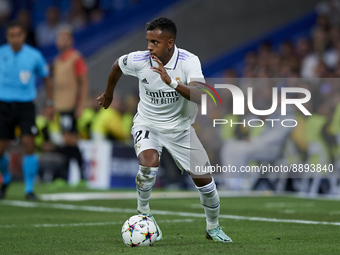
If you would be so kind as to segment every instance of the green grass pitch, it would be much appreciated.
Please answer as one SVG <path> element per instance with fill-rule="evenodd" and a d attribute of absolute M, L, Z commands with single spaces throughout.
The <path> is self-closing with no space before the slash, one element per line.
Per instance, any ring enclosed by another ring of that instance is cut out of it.
<path fill-rule="evenodd" d="M 128 247 L 123 243 L 120 233 L 123 222 L 132 215 L 136 207 L 136 199 L 72 201 L 58 201 L 54 202 L 40 201 L 36 203 L 26 202 L 23 198 L 23 185 L 14 183 L 8 191 L 7 197 L 4 201 L 0 201 L 0 254 L 160 254 L 164 255 L 169 254 L 280 254 L 340 254 L 340 202 L 332 200 L 305 199 L 283 196 L 237 197 L 221 198 L 221 207 L 220 214 L 228 216 L 220 219 L 220 225 L 224 226 L 225 231 L 235 242 L 226 244 L 207 240 L 205 236 L 205 219 L 199 216 L 193 217 L 187 216 L 194 212 L 197 216 L 204 213 L 198 198 L 166 199 L 151 199 L 151 208 L 165 213 L 153 213 L 163 232 L 163 239 L 151 247 Z M 56 193 L 56 190 L 49 189 L 47 185 L 37 185 L 37 194 Z M 65 188 L 57 192 L 90 192 L 86 188 L 76 189 Z M 310 224 L 304 224 L 296 222 L 281 222 L 285 220 L 301 220 Z M 245 217 L 232 220 L 228 215 Z M 279 219 L 278 222 L 265 221 L 272 218 Z M 258 216 L 262 221 L 253 218 Z M 178 214 L 178 212 L 188 213 L 190 214 Z M 334 225 L 326 224 L 333 221 Z M 20 206 L 14 205 L 19 201 Z"/>

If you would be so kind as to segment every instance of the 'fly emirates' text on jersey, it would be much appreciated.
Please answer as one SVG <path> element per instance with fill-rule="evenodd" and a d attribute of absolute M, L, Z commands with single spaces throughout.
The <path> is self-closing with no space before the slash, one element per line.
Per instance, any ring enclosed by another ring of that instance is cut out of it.
<path fill-rule="evenodd" d="M 161 132 L 168 131 L 179 131 L 188 129 L 195 120 L 197 113 L 197 105 L 181 96 L 178 92 L 170 87 L 162 81 L 159 74 L 150 69 L 151 66 L 159 66 L 156 62 L 151 59 L 149 51 L 138 51 L 130 53 L 119 58 L 119 66 L 124 74 L 134 76 L 139 79 L 139 91 L 140 101 L 138 105 L 138 112 L 135 117 L 134 121 L 140 124 L 144 124 L 155 128 Z M 187 86 L 191 81 L 204 81 L 199 58 L 193 54 L 183 49 L 179 49 L 175 46 L 173 55 L 168 63 L 164 67 L 170 77 Z"/>

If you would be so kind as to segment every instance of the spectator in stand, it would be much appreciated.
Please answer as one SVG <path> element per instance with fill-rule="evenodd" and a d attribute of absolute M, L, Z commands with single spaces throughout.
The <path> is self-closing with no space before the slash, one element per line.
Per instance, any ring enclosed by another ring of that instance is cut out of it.
<path fill-rule="evenodd" d="M 48 8 L 47 9 L 45 13 L 45 21 L 44 21 L 38 25 L 36 32 L 36 38 L 38 46 L 42 47 L 50 45 L 54 43 L 56 39 L 57 34 L 58 30 L 64 25 L 60 20 L 59 11 L 58 7 L 52 6 Z"/>
<path fill-rule="evenodd" d="M 280 75 L 281 62 L 282 62 L 279 54 L 275 52 L 274 52 L 270 55 L 269 62 L 269 73 L 271 77 L 279 77 Z"/>
<path fill-rule="evenodd" d="M 93 10 L 90 13 L 90 22 L 93 24 L 98 24 L 103 20 L 104 16 L 104 14 L 102 10 L 98 8 Z"/>
<path fill-rule="evenodd" d="M 243 71 L 243 78 L 256 78 L 255 72 L 254 70 L 256 69 L 249 66 L 246 66 Z"/>
<path fill-rule="evenodd" d="M 0 0 L 0 26 L 1 26 L 5 25 L 8 21 L 9 18 L 12 10 L 11 5 L 9 0 Z"/>
<path fill-rule="evenodd" d="M 311 47 L 310 40 L 306 38 L 302 37 L 297 40 L 295 48 L 295 54 L 298 58 L 300 61 L 304 58 L 311 53 Z"/>
<path fill-rule="evenodd" d="M 83 28 L 86 26 L 87 22 L 87 17 L 86 12 L 84 8 L 81 0 L 74 0 L 71 2 L 71 6 L 69 15 L 67 19 L 68 24 L 69 24 L 75 29 L 73 30 L 78 30 Z"/>
<path fill-rule="evenodd" d="M 249 68 L 254 69 L 256 67 L 257 63 L 257 54 L 255 52 L 251 51 L 249 51 L 246 55 L 244 60 L 246 68 Z"/>
<path fill-rule="evenodd" d="M 89 20 L 90 14 L 93 10 L 101 8 L 100 7 L 100 3 L 99 5 L 100 0 L 81 0 L 83 6 L 87 15 L 87 16 Z"/>
<path fill-rule="evenodd" d="M 5 28 L 7 23 L 8 23 L 11 11 L 11 6 L 9 0 L 0 0 L 0 45 L 6 43 L 6 38 L 5 34 L 6 34 Z"/>
<path fill-rule="evenodd" d="M 330 76 L 330 74 L 328 69 L 326 65 L 323 61 L 319 61 L 316 66 L 313 72 L 314 72 L 314 76 L 320 78 L 326 78 Z"/>
<path fill-rule="evenodd" d="M 35 33 L 32 27 L 31 18 L 30 12 L 24 8 L 17 13 L 17 21 L 25 28 L 27 36 L 26 39 L 26 43 L 34 47 L 36 47 L 36 44 Z"/>
<path fill-rule="evenodd" d="M 336 78 L 340 78 L 340 66 L 339 63 L 333 73 L 335 79 Z"/>
<path fill-rule="evenodd" d="M 340 25 L 340 1 L 338 0 L 324 0 L 326 1 L 321 1 L 317 4 L 316 8 L 316 12 L 320 15 L 323 15 L 328 17 L 330 21 L 330 24 L 334 26 Z"/>
<path fill-rule="evenodd" d="M 104 16 L 104 12 L 103 11 L 100 7 L 100 0 L 81 0 L 84 8 L 87 15 L 87 19 L 88 19 L 90 23 L 94 24 L 98 24 L 99 23 L 103 20 Z"/>
<path fill-rule="evenodd" d="M 340 39 L 336 40 L 335 37 L 332 43 L 332 47 L 328 50 L 326 51 L 324 55 L 324 59 L 325 63 L 330 70 L 335 70 L 338 64 L 339 64 L 340 56 L 339 57 L 340 51 Z"/>
<path fill-rule="evenodd" d="M 316 23 L 315 28 L 321 28 L 323 30 L 328 32 L 330 30 L 331 26 L 330 21 L 328 16 L 323 14 L 319 14 L 321 15 L 318 15 Z"/>
<path fill-rule="evenodd" d="M 261 75 L 261 77 L 266 77 L 268 73 L 269 61 L 271 55 L 273 51 L 272 48 L 271 44 L 269 42 L 265 42 L 261 44 L 258 50 L 258 53 L 257 62 L 254 70 L 257 76 Z"/>
<path fill-rule="evenodd" d="M 223 73 L 223 77 L 227 79 L 230 84 L 234 84 L 236 82 L 237 74 L 236 70 L 234 69 L 228 69 Z"/>
<path fill-rule="evenodd" d="M 319 61 L 323 61 L 324 55 L 324 53 L 329 45 L 329 37 L 327 31 L 326 31 L 320 26 L 314 29 L 312 33 L 313 52 L 308 55 L 302 60 L 301 67 L 301 74 L 300 72 L 301 77 L 306 78 L 314 78 L 316 77 L 314 72 L 319 62 Z"/>
<path fill-rule="evenodd" d="M 330 16 L 326 13 L 321 11 L 321 15 L 318 16 L 316 24 L 312 30 L 311 36 L 311 40 L 302 37 L 297 40 L 295 47 L 291 41 L 282 41 L 277 52 L 273 50 L 269 42 L 265 42 L 261 44 L 257 53 L 251 51 L 246 54 L 244 61 L 243 77 L 247 78 L 266 77 L 298 77 L 297 73 L 304 78 L 315 78 L 320 76 L 325 77 L 338 77 L 340 69 L 338 67 L 340 60 L 340 26 L 330 21 Z M 336 3 L 331 1 L 328 4 L 334 5 Z"/>
<path fill-rule="evenodd" d="M 335 26 L 331 28 L 330 33 L 330 41 L 333 46 L 340 40 L 340 26 Z"/>
<path fill-rule="evenodd" d="M 295 57 L 294 54 L 294 48 L 292 42 L 288 40 L 286 40 L 281 43 L 279 47 L 279 52 L 280 56 L 284 59 L 286 58 L 290 58 Z"/>

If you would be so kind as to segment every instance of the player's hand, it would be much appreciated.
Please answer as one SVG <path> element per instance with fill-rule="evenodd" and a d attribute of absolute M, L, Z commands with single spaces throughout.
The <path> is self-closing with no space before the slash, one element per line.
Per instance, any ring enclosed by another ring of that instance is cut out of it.
<path fill-rule="evenodd" d="M 45 109 L 45 115 L 47 119 L 53 121 L 54 119 L 54 107 L 52 106 L 47 106 Z"/>
<path fill-rule="evenodd" d="M 97 98 L 97 102 L 98 101 L 100 106 L 104 107 L 106 109 L 109 107 L 112 102 L 113 98 L 112 96 L 110 97 L 106 95 L 105 94 L 104 92 L 102 95 Z"/>
<path fill-rule="evenodd" d="M 159 73 L 162 80 L 162 81 L 168 85 L 171 83 L 171 78 L 166 71 L 163 64 L 155 55 L 151 55 L 152 60 L 153 60 L 158 63 L 158 67 L 151 67 L 151 68 L 154 72 Z"/>

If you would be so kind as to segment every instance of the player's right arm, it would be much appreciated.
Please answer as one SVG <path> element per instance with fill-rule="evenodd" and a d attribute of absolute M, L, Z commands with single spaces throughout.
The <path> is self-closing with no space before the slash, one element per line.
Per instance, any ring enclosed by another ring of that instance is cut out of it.
<path fill-rule="evenodd" d="M 130 53 L 122 56 L 115 61 L 111 68 L 105 92 L 99 97 L 96 99 L 98 100 L 100 105 L 106 109 L 109 107 L 112 101 L 113 97 L 113 93 L 116 85 L 122 74 L 133 76 L 137 77 L 136 69 L 136 62 L 139 62 L 139 60 L 143 60 L 148 57 L 144 55 L 147 53 L 141 52 L 132 52 Z"/>
<path fill-rule="evenodd" d="M 106 88 L 104 93 L 100 96 L 97 99 L 100 105 L 106 109 L 109 107 L 112 102 L 113 97 L 113 93 L 116 85 L 122 74 L 122 70 L 120 68 L 118 63 L 119 59 L 117 59 L 112 66 L 110 71 Z"/>

